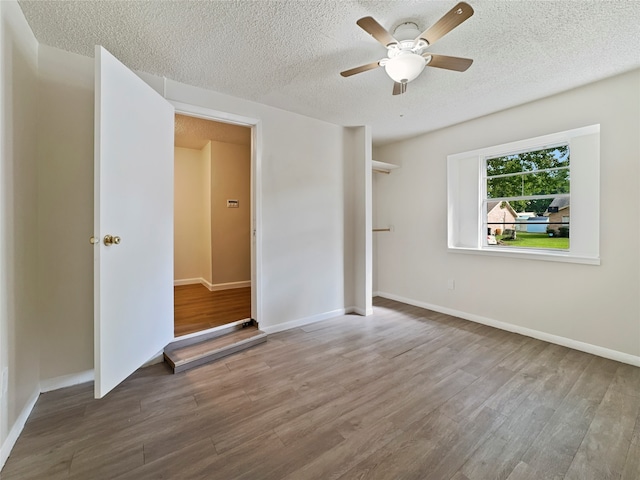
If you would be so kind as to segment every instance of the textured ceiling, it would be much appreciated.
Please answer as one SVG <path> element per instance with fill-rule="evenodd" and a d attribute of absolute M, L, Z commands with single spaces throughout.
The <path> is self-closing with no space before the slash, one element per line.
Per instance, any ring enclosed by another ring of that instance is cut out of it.
<path fill-rule="evenodd" d="M 131 68 L 343 125 L 371 125 L 375 144 L 386 143 L 474 118 L 640 67 L 640 2 L 632 0 L 514 1 L 468 0 L 476 14 L 429 48 L 431 52 L 475 59 L 473 65 L 464 74 L 430 67 L 408 86 L 406 95 L 391 96 L 392 82 L 381 68 L 343 79 L 338 72 L 383 58 L 387 50 L 356 25 L 356 19 L 371 15 L 388 30 L 409 19 L 423 30 L 451 9 L 456 1 L 245 0 L 223 1 L 21 1 L 20 5 L 39 42 L 91 57 L 95 44 L 101 44 Z"/>
<path fill-rule="evenodd" d="M 210 140 L 242 145 L 250 145 L 251 139 L 251 128 L 192 117 L 176 114 L 175 119 L 175 145 L 179 147 L 195 149 L 202 149 Z"/>

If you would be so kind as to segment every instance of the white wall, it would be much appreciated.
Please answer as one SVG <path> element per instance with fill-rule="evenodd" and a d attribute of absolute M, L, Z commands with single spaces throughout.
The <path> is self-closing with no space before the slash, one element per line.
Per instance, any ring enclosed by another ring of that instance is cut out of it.
<path fill-rule="evenodd" d="M 93 74 L 93 60 L 40 45 L 39 52 L 38 132 L 39 168 L 38 203 L 39 212 L 38 239 L 38 284 L 42 339 L 41 346 L 41 379 L 52 379 L 93 369 L 93 248 L 89 243 L 89 238 L 93 233 L 93 135 L 94 131 Z"/>
<path fill-rule="evenodd" d="M 262 314 L 259 319 L 261 327 L 273 329 L 338 313 L 344 309 L 344 270 L 352 260 L 345 252 L 344 215 L 345 195 L 351 195 L 343 183 L 343 127 L 167 80 L 166 90 L 168 99 L 256 119 L 260 122 L 262 137 L 260 164 L 262 219 Z M 42 230 L 40 244 L 43 261 L 39 273 L 43 282 L 54 277 L 56 283 L 45 295 L 42 311 L 42 321 L 48 336 L 42 347 L 44 355 L 42 379 L 48 380 L 93 369 L 92 281 L 93 269 L 88 239 L 92 232 L 93 175 L 93 99 L 93 60 L 41 45 L 38 56 L 42 66 L 40 100 L 46 107 L 40 112 L 40 127 L 47 139 L 41 143 L 41 171 L 45 178 L 55 179 L 43 192 L 39 201 L 45 216 L 50 217 L 47 225 L 56 223 L 56 231 L 71 232 L 70 238 L 54 246 Z M 162 78 L 142 75 L 151 84 L 161 90 Z"/>
<path fill-rule="evenodd" d="M 361 315 L 369 315 L 373 313 L 372 302 L 372 209 L 371 131 L 369 127 L 350 127 L 345 129 L 345 162 L 351 166 L 348 170 L 350 177 L 347 191 L 353 195 L 353 202 L 348 205 L 350 209 L 348 219 L 352 233 L 351 239 L 353 252 L 352 277 L 353 287 L 351 291 L 354 310 Z"/>
<path fill-rule="evenodd" d="M 203 177 L 201 179 L 201 183 L 206 201 L 202 213 L 201 221 L 205 231 L 205 239 L 203 242 L 203 249 L 202 260 L 204 265 L 201 269 L 204 280 L 210 284 L 212 283 L 212 262 L 211 239 L 210 235 L 212 218 L 211 211 L 211 158 L 212 146 L 210 141 L 202 149 L 202 161 L 204 165 Z"/>
<path fill-rule="evenodd" d="M 7 374 L 7 390 L 0 389 L 0 468 L 3 464 L 39 392 L 39 353 L 37 259 L 38 216 L 37 127 L 37 43 L 16 2 L 0 2 L 0 174 L 0 371 Z"/>
<path fill-rule="evenodd" d="M 545 99 L 434 132 L 410 140 L 376 148 L 373 156 L 377 160 L 403 164 L 401 168 L 377 181 L 377 225 L 395 225 L 395 232 L 377 238 L 378 290 L 384 295 L 483 320 L 493 320 L 596 347 L 602 352 L 638 363 L 640 355 L 640 148 L 640 71 L 636 71 Z M 601 127 L 601 217 L 600 266 L 466 255 L 447 252 L 447 222 L 446 155 L 599 123 Z M 447 290 L 448 279 L 455 280 L 455 290 Z M 496 301 L 495 291 L 500 290 L 500 302 Z M 537 300 L 524 307 L 526 299 Z"/>
<path fill-rule="evenodd" d="M 379 189 L 378 184 L 387 174 L 373 172 L 371 184 L 372 190 L 372 199 L 371 203 L 372 213 L 372 224 L 373 228 L 387 228 L 390 226 L 386 224 L 380 224 L 378 220 L 378 197 L 377 190 Z M 381 236 L 388 235 L 388 232 L 376 232 L 372 234 L 372 295 L 377 296 L 378 288 L 378 237 Z"/>
<path fill-rule="evenodd" d="M 201 279 L 211 282 L 211 252 L 210 229 L 211 221 L 210 216 L 206 216 L 210 209 L 210 183 L 208 175 L 210 171 L 210 142 L 206 147 L 200 150 L 176 147 L 174 152 L 174 279 L 178 281 Z"/>
<path fill-rule="evenodd" d="M 166 97 L 171 100 L 255 119 L 260 122 L 262 149 L 258 166 L 262 209 L 262 292 L 262 314 L 258 320 L 261 327 L 272 331 L 299 322 L 334 315 L 344 309 L 344 268 L 352 262 L 350 255 L 345 255 L 344 212 L 345 192 L 343 184 L 343 128 L 338 126 L 270 107 L 171 81 L 166 81 Z M 162 79 L 143 76 L 152 85 L 162 92 Z"/>

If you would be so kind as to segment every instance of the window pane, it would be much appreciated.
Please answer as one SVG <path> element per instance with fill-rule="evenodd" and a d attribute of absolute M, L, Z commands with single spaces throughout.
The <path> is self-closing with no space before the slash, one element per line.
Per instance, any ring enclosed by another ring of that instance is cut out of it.
<path fill-rule="evenodd" d="M 520 230 L 512 231 L 513 230 L 502 231 L 498 230 L 494 236 L 497 246 L 522 249 L 524 248 L 568 250 L 570 245 L 569 232 L 569 226 L 563 226 L 557 229 L 558 225 L 549 226 L 545 228 L 545 225 L 519 225 Z M 555 231 L 547 233 L 547 229 Z M 523 231 L 522 228 L 527 228 L 527 231 Z M 528 231 L 531 230 L 540 230 L 544 231 Z M 557 227 L 552 229 L 551 227 Z"/>
<path fill-rule="evenodd" d="M 487 198 L 493 198 L 522 196 L 543 195 L 570 193 L 570 174 L 568 169 L 555 170 L 527 173 L 511 176 L 492 178 L 487 178 Z"/>
<path fill-rule="evenodd" d="M 510 155 L 491 158 L 486 160 L 487 168 L 487 176 L 500 175 L 512 173 L 527 172 L 545 169 L 569 166 L 569 149 L 567 144 L 562 146 Z"/>
<path fill-rule="evenodd" d="M 570 193 L 569 148 L 565 145 L 556 147 L 486 159 L 486 214 L 485 227 L 487 231 L 486 246 L 495 245 L 501 247 L 569 250 L 569 225 L 561 224 L 562 216 L 566 216 L 570 207 L 569 197 L 565 195 Z M 560 195 L 563 197 L 535 198 L 541 196 Z M 511 198 L 510 201 L 491 200 L 497 198 Z M 526 199 L 517 199 L 512 197 L 530 197 Z"/>

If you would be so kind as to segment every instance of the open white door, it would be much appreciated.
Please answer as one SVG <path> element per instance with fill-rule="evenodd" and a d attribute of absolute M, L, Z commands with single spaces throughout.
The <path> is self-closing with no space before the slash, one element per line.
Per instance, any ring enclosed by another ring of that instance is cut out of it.
<path fill-rule="evenodd" d="M 174 107 L 102 47 L 97 46 L 95 53 L 95 199 L 94 235 L 99 242 L 94 248 L 94 282 L 95 398 L 101 398 L 142 365 L 163 349 L 173 338 L 173 169 Z M 105 235 L 118 236 L 121 242 L 108 245 Z"/>

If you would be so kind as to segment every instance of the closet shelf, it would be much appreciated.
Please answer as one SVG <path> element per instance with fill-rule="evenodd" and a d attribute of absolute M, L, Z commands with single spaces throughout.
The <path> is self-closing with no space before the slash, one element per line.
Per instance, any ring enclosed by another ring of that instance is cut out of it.
<path fill-rule="evenodd" d="M 374 160 L 372 160 L 372 169 L 374 172 L 381 173 L 389 174 L 393 169 L 399 168 L 399 165 L 389 164 L 391 163 L 382 162 Z"/>

